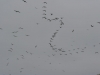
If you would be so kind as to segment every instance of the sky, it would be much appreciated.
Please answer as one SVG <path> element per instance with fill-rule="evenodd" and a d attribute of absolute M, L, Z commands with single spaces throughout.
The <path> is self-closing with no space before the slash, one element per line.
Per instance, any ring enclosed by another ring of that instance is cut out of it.
<path fill-rule="evenodd" d="M 0 52 L 0 75 L 96 75 L 100 73 L 100 23 L 97 22 L 100 22 L 100 0 L 0 0 Z"/>

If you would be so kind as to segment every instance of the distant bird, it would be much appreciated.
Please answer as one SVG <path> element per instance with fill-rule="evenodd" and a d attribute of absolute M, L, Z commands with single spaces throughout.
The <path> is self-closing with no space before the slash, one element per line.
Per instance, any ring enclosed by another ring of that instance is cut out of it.
<path fill-rule="evenodd" d="M 14 50 L 12 48 L 9 49 Z"/>
<path fill-rule="evenodd" d="M 28 53 L 28 51 L 25 52 Z"/>
<path fill-rule="evenodd" d="M 77 49 L 79 49 L 78 47 Z"/>
<path fill-rule="evenodd" d="M 62 28 L 61 26 L 60 28 Z"/>
<path fill-rule="evenodd" d="M 24 29 L 21 27 L 19 27 L 19 29 Z"/>
<path fill-rule="evenodd" d="M 73 54 L 71 53 L 70 53 L 71 55 Z"/>
<path fill-rule="evenodd" d="M 61 52 L 65 52 L 67 51 L 63 51 Z"/>
<path fill-rule="evenodd" d="M 13 44 L 11 43 L 11 45 L 15 45 Z"/>
<path fill-rule="evenodd" d="M 73 50 L 75 50 L 74 48 Z"/>
<path fill-rule="evenodd" d="M 44 8 L 48 8 L 45 6 L 41 7 Z"/>
<path fill-rule="evenodd" d="M 80 51 L 83 52 L 85 51 Z"/>
<path fill-rule="evenodd" d="M 33 54 L 31 53 L 30 53 L 31 55 Z"/>
<path fill-rule="evenodd" d="M 95 54 L 97 53 L 99 52 L 95 52 Z"/>
<path fill-rule="evenodd" d="M 16 12 L 20 13 L 20 11 L 14 10 Z"/>
<path fill-rule="evenodd" d="M 58 31 L 60 30 L 55 30 Z"/>
<path fill-rule="evenodd" d="M 70 51 L 69 49 L 68 51 Z"/>
<path fill-rule="evenodd" d="M 92 24 L 91 27 L 94 27 Z"/>
<path fill-rule="evenodd" d="M 19 58 L 16 59 L 19 60 Z"/>
<path fill-rule="evenodd" d="M 74 32 L 74 30 L 71 31 Z"/>
<path fill-rule="evenodd" d="M 57 20 L 60 18 L 55 18 Z"/>
<path fill-rule="evenodd" d="M 53 15 L 52 12 L 51 15 Z"/>
<path fill-rule="evenodd" d="M 84 47 L 85 49 L 87 48 L 85 47 Z"/>
<path fill-rule="evenodd" d="M 35 23 L 38 25 L 40 23 Z"/>
<path fill-rule="evenodd" d="M 46 15 L 44 12 L 43 15 Z"/>
<path fill-rule="evenodd" d="M 11 50 L 7 50 L 11 52 L 13 51 Z"/>
<path fill-rule="evenodd" d="M 28 3 L 24 0 L 21 1 L 25 1 L 23 2 Z"/>
<path fill-rule="evenodd" d="M 100 25 L 100 22 L 96 22 L 99 23 Z"/>
<path fill-rule="evenodd" d="M 96 46 L 94 45 L 93 45 L 94 47 Z"/>
<path fill-rule="evenodd" d="M 22 72 L 21 70 L 20 73 Z"/>
<path fill-rule="evenodd" d="M 47 4 L 47 2 L 43 2 L 46 4 Z"/>
<path fill-rule="evenodd" d="M 65 55 L 67 55 L 66 53 Z"/>
<path fill-rule="evenodd" d="M 28 36 L 30 35 L 25 35 Z"/>
<path fill-rule="evenodd" d="M 14 35 L 12 36 L 16 37 L 18 36 Z"/>
<path fill-rule="evenodd" d="M 51 22 L 51 20 L 49 18 L 48 20 Z"/>
<path fill-rule="evenodd" d="M 34 8 L 37 9 L 37 7 Z"/>
<path fill-rule="evenodd" d="M 83 48 L 82 50 L 84 50 Z"/>
<path fill-rule="evenodd" d="M 77 51 L 76 53 L 78 53 Z"/>
<path fill-rule="evenodd" d="M 60 55 L 62 55 L 61 52 Z"/>
<path fill-rule="evenodd" d="M 10 65 L 9 64 L 9 62 L 8 62 L 6 66 Z"/>
<path fill-rule="evenodd" d="M 54 56 L 55 56 L 55 54 L 51 54 Z"/>
<path fill-rule="evenodd" d="M 42 10 L 45 11 L 46 13 L 46 10 Z"/>
<path fill-rule="evenodd" d="M 23 69 L 25 68 L 20 68 Z"/>
<path fill-rule="evenodd" d="M 35 49 L 37 46 L 36 44 Z"/>
<path fill-rule="evenodd" d="M 60 18 L 63 19 L 63 17 Z"/>
<path fill-rule="evenodd" d="M 3 29 L 1 28 L 0 28 L 1 31 Z"/>
<path fill-rule="evenodd" d="M 46 17 L 42 17 L 42 18 L 47 19 Z"/>

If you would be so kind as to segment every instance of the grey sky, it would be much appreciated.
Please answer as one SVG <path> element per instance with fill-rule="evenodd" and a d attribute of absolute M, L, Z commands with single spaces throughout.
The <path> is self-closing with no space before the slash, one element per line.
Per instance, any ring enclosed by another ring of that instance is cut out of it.
<path fill-rule="evenodd" d="M 100 0 L 27 0 L 26 1 L 28 2 L 26 3 L 21 0 L 0 0 L 0 36 L 0 75 L 52 75 L 95 75 L 99 73 L 100 73 L 100 25 L 96 22 L 100 22 Z M 55 30 L 59 30 L 51 43 L 57 50 L 53 50 L 52 49 L 49 44 L 53 34 L 57 31 Z M 41 18 L 45 16 L 49 19 L 55 19 L 56 17 L 60 19 L 57 20 L 53 20 L 50 22 L 51 21 Z M 60 23 L 62 23 L 58 20 L 62 20 L 63 24 L 61 29 L 60 27 Z M 62 52 L 58 50 L 58 49 L 61 49 L 66 52 Z M 13 11 L 16 10 L 21 12 L 17 12 Z M 45 6 L 48 8 L 43 8 L 43 6 Z M 43 13 L 47 13 L 44 16 Z M 45 1 L 48 3 L 44 4 Z M 44 11 L 42 10 L 46 10 L 46 12 Z M 63 17 L 63 19 L 59 18 Z M 53 13 L 53 15 L 50 14 Z M 92 25 L 93 27 L 90 26 Z"/>

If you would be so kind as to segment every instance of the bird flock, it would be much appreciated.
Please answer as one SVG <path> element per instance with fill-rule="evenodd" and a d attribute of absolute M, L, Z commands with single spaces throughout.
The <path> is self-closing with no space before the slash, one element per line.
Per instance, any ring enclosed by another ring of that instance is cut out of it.
<path fill-rule="evenodd" d="M 70 49 L 66 50 L 62 48 L 57 48 L 55 44 L 53 42 L 57 35 L 64 26 L 65 24 L 63 21 L 64 17 L 58 17 L 52 18 L 52 19 L 47 17 L 47 6 L 45 5 L 49 4 L 47 2 L 43 2 L 44 5 L 42 7 L 42 11 L 43 11 L 42 15 L 42 19 L 50 22 L 55 21 L 59 23 L 58 28 L 59 26 L 59 28 L 55 30 L 55 31 L 51 36 L 49 40 L 48 45 L 50 46 L 51 50 L 52 50 L 55 52 L 50 55 L 54 56 L 56 56 L 57 51 L 59 54 L 60 55 L 67 55 L 65 56 L 69 55 L 73 55 L 73 52 L 77 54 L 82 53 L 84 53 L 87 48 L 86 46 L 82 48 L 78 47 L 73 49 Z M 19 30 L 24 30 L 24 28 L 23 27 L 19 27 L 18 30 L 12 32 L 13 35 L 12 36 L 16 38 L 18 37 L 17 34 L 18 32 L 19 34 Z M 14 43 L 11 43 L 11 48 L 8 49 L 9 52 L 13 52 L 15 50 L 13 49 Z M 33 53 L 28 51 L 24 51 L 28 54 L 33 55 Z M 21 12 L 17 10 L 14 10 L 14 12 L 22 14 L 21 13 Z M 23 59 L 25 59 L 25 57 L 23 54 L 19 56 L 22 58 Z M 27 37 L 31 36 L 29 34 L 25 34 L 26 38 Z M 23 0 L 21 0 L 25 3 L 29 3 L 27 1 Z M 99 54 L 99 52 L 95 51 L 94 54 Z M 50 13 L 50 16 L 54 16 L 54 14 L 52 13 Z M 20 73 L 22 73 L 22 70 L 25 68 L 21 68 Z M 95 25 L 91 25 L 89 26 L 93 28 L 94 26 Z M 9 62 L 7 62 L 6 66 L 10 65 L 9 64 Z M 73 34 L 75 30 L 73 28 L 72 32 Z M 39 47 L 37 46 L 39 45 L 35 45 L 35 48 Z M 20 60 L 20 58 L 15 58 L 18 60 Z M 96 45 L 93 45 L 93 47 L 96 47 Z M 96 23 L 100 24 L 100 22 L 98 22 Z M 39 23 L 37 23 L 35 24 L 39 25 Z M 48 64 L 53 64 L 51 62 Z M 1 27 L 0 30 L 3 30 Z M 51 56 L 49 55 L 48 55 L 49 58 Z M 64 70 L 61 71 L 66 72 Z M 36 7 L 35 7 L 36 9 L 38 8 Z M 6 59 L 9 60 L 9 58 Z M 9 75 L 11 75 L 10 73 Z M 100 43 L 99 44 L 100 46 Z"/>

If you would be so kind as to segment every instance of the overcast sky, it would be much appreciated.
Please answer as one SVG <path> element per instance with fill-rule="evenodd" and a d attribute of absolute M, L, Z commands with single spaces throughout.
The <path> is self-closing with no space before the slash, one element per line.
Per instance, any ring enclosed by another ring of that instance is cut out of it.
<path fill-rule="evenodd" d="M 24 0 L 26 1 L 20 0 L 0 0 L 0 75 L 95 75 L 100 73 L 100 24 L 96 22 L 100 22 L 100 0 Z"/>

